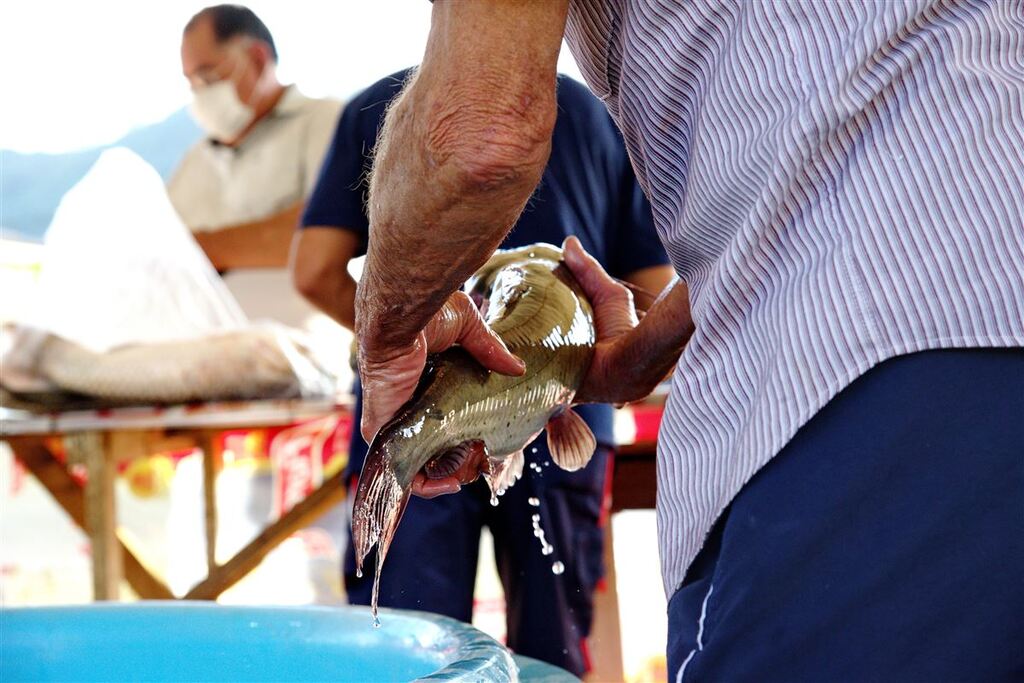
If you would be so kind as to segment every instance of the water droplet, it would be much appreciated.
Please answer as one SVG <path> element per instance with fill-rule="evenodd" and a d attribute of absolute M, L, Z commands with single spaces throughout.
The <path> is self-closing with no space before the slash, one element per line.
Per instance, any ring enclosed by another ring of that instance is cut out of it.
<path fill-rule="evenodd" d="M 542 554 L 546 556 L 550 555 L 552 554 L 554 550 L 553 546 L 549 545 L 545 545 L 542 549 Z"/>
<path fill-rule="evenodd" d="M 536 447 L 532 447 L 531 449 L 531 453 L 536 453 L 538 452 L 538 448 Z"/>
<path fill-rule="evenodd" d="M 534 522 L 539 522 L 540 520 L 540 515 L 535 513 L 531 516 L 531 520 Z"/>
<path fill-rule="evenodd" d="M 559 575 L 564 572 L 564 566 L 561 561 L 557 561 L 552 564 L 551 570 L 553 574 Z"/>
<path fill-rule="evenodd" d="M 361 578 L 363 577 L 363 573 L 361 568 L 357 568 L 356 572 L 356 576 L 357 578 Z"/>
<path fill-rule="evenodd" d="M 492 495 L 490 499 L 490 504 L 495 507 L 498 506 L 499 502 L 497 496 Z"/>
<path fill-rule="evenodd" d="M 374 615 L 373 618 L 373 627 L 374 629 L 378 629 L 381 627 L 381 623 L 379 617 L 380 616 Z"/>
<path fill-rule="evenodd" d="M 534 532 L 534 536 L 538 538 L 542 537 L 544 534 L 543 530 L 535 527 Z"/>
<path fill-rule="evenodd" d="M 539 507 L 540 503 L 539 499 L 535 497 L 530 497 L 528 500 L 528 504 L 531 506 L 535 507 Z"/>

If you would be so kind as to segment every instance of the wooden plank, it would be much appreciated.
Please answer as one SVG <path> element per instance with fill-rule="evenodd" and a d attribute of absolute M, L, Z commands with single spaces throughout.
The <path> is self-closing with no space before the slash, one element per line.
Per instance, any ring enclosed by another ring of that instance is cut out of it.
<path fill-rule="evenodd" d="M 274 523 L 269 526 L 227 562 L 221 565 L 206 579 L 195 586 L 186 594 L 185 599 L 197 599 L 212 600 L 240 580 L 260 563 L 271 551 L 295 532 L 309 525 L 346 497 L 344 469 L 323 482 L 318 488 Z"/>
<path fill-rule="evenodd" d="M 42 438 L 28 437 L 9 437 L 8 442 L 17 458 L 47 490 L 78 527 L 86 531 L 85 496 L 81 488 L 70 475 L 65 467 L 53 457 Z M 118 540 L 123 561 L 125 578 L 136 594 L 142 599 L 174 599 L 172 592 L 144 566 L 133 553 Z"/>
<path fill-rule="evenodd" d="M 65 467 L 54 457 L 41 438 L 31 437 L 7 437 L 7 441 L 16 457 L 36 479 L 40 482 L 80 529 L 85 530 L 84 496 L 80 485 L 74 480 Z"/>
<path fill-rule="evenodd" d="M 126 581 L 138 597 L 145 600 L 174 600 L 175 596 L 163 582 L 154 576 L 152 572 L 119 540 L 121 547 L 121 554 L 123 562 L 123 570 Z"/>
<path fill-rule="evenodd" d="M 120 584 L 123 577 L 123 565 L 121 559 L 121 547 L 116 535 L 116 521 L 114 483 L 116 475 L 116 465 L 107 462 L 104 436 L 96 432 L 70 433 L 63 438 L 69 462 L 83 463 L 87 472 L 84 502 L 85 526 L 91 542 L 94 600 L 118 600 L 120 591 Z"/>
<path fill-rule="evenodd" d="M 220 455 L 216 451 L 216 432 L 202 432 L 197 439 L 198 444 L 202 452 L 204 503 L 205 542 L 208 575 L 212 575 L 217 568 L 216 551 L 216 544 L 218 529 L 216 486 L 216 480 L 218 472 L 217 459 Z"/>

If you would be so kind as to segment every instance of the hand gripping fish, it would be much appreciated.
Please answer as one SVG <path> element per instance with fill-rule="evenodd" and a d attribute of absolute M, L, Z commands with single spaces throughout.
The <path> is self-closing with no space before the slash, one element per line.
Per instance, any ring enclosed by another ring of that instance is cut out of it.
<path fill-rule="evenodd" d="M 484 475 L 492 493 L 492 503 L 521 476 L 524 464 L 523 450 L 546 426 L 549 449 L 556 465 L 571 472 L 587 465 L 597 444 L 588 426 L 569 406 L 590 365 L 595 341 L 592 307 L 564 262 L 560 248 L 544 244 L 497 252 L 467 283 L 468 291 L 481 308 L 485 322 L 526 365 L 525 374 L 516 378 L 487 371 L 458 346 L 430 358 L 414 395 L 374 437 L 360 476 L 353 509 L 353 538 L 359 572 L 370 549 L 378 545 L 372 604 L 375 622 L 381 566 L 409 498 L 414 477 L 422 470 L 432 479 L 453 475 L 475 449 L 484 448 L 488 468 Z"/>

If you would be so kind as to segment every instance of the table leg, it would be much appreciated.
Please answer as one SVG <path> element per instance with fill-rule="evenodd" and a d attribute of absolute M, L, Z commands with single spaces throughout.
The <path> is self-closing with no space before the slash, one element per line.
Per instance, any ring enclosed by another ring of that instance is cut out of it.
<path fill-rule="evenodd" d="M 214 600 L 222 593 L 240 580 L 257 566 L 275 548 L 295 532 L 309 525 L 344 499 L 346 494 L 344 469 L 323 482 L 320 487 L 293 507 L 275 522 L 266 528 L 255 538 L 205 580 L 193 587 L 183 598 L 189 600 Z"/>
<path fill-rule="evenodd" d="M 116 534 L 116 509 L 114 483 L 116 475 L 116 465 L 107 461 L 104 440 L 101 434 L 92 431 L 66 435 L 64 439 L 69 461 L 82 463 L 86 467 L 87 477 L 84 494 L 84 508 L 86 527 L 91 543 L 94 598 L 98 600 L 118 600 L 123 572 L 121 546 Z"/>
<path fill-rule="evenodd" d="M 82 489 L 69 474 L 66 467 L 56 458 L 43 437 L 29 435 L 6 438 L 18 460 L 25 466 L 74 522 L 78 528 L 88 533 L 85 515 L 85 495 Z M 119 546 L 124 568 L 124 578 L 141 599 L 154 599 L 169 600 L 175 597 L 161 579 L 157 578 L 119 539 Z"/>
<path fill-rule="evenodd" d="M 216 544 L 218 525 L 216 495 L 217 459 L 216 446 L 216 433 L 203 433 L 198 440 L 202 453 L 205 523 L 206 547 L 206 553 L 208 569 L 208 575 L 213 575 L 218 566 L 216 558 Z"/>

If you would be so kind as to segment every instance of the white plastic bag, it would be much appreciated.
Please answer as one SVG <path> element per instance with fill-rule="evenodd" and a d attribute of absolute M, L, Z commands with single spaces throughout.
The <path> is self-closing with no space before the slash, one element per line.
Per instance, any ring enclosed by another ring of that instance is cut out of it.
<path fill-rule="evenodd" d="M 36 309 L 28 323 L 97 351 L 128 343 L 194 338 L 213 332 L 245 328 L 247 319 L 171 205 L 163 182 L 154 168 L 128 149 L 118 148 L 105 151 L 83 179 L 64 196 L 45 236 Z"/>
<path fill-rule="evenodd" d="M 64 196 L 45 237 L 36 303 L 27 319 L 6 327 L 0 335 L 0 387 L 15 393 L 71 393 L 105 403 L 163 403 L 180 401 L 334 396 L 335 378 L 316 357 L 302 332 L 271 323 L 251 324 L 173 208 L 158 173 L 131 151 L 119 148 L 104 152 L 85 177 Z"/>

